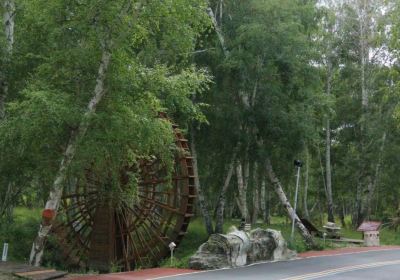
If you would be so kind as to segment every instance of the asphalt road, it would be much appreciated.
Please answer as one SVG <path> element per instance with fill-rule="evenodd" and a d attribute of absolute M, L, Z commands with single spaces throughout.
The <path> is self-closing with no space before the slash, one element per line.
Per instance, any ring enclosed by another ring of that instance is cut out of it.
<path fill-rule="evenodd" d="M 364 280 L 368 279 L 375 280 L 400 280 L 400 249 L 391 249 L 391 250 L 367 252 L 334 256 L 315 257 L 306 259 L 299 259 L 290 261 L 266 263 L 257 264 L 241 268 L 217 270 L 164 278 L 162 279 L 171 280 L 182 280 L 186 279 L 197 280 L 225 280 L 248 279 L 279 280 L 308 280 L 312 279 L 341 280 Z"/>

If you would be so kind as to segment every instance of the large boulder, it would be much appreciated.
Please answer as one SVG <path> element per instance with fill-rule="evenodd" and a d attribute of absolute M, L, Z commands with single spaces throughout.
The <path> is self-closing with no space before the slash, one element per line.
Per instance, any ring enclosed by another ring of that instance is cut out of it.
<path fill-rule="evenodd" d="M 228 234 L 214 234 L 210 236 L 209 240 L 201 245 L 196 253 L 190 258 L 189 263 L 190 268 L 203 270 L 244 266 L 245 265 L 264 261 L 281 260 L 287 260 L 295 257 L 296 253 L 287 248 L 287 244 L 280 231 L 257 228 L 248 233 L 233 228 Z"/>

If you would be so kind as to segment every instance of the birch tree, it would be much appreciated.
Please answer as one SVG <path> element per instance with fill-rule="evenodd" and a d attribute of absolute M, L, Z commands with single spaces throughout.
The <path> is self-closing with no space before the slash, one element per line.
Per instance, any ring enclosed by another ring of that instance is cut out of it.
<path fill-rule="evenodd" d="M 238 196 L 236 197 L 236 201 L 241 214 L 242 219 L 249 221 L 249 215 L 247 201 L 248 178 L 249 174 L 249 166 L 248 162 L 245 162 L 244 169 L 242 163 L 238 160 L 236 163 L 236 173 L 238 192 Z"/>
<path fill-rule="evenodd" d="M 290 219 L 294 220 L 295 224 L 303 238 L 305 242 L 309 248 L 318 248 L 318 247 L 314 240 L 312 236 L 305 227 L 297 215 L 286 196 L 281 184 L 272 168 L 271 164 L 269 160 L 267 160 L 266 165 L 266 171 L 270 181 L 273 186 L 275 191 L 278 196 L 281 203 L 287 212 Z"/>
<path fill-rule="evenodd" d="M 279 154 L 284 158 L 299 148 L 305 130 L 298 129 L 304 123 L 302 117 L 311 112 L 300 105 L 308 97 L 308 90 L 297 92 L 296 80 L 303 84 L 303 73 L 312 73 L 308 71 L 298 71 L 304 65 L 310 65 L 303 47 L 310 41 L 299 32 L 300 21 L 295 24 L 292 20 L 312 15 L 312 5 L 298 9 L 294 7 L 292 2 L 271 0 L 262 2 L 256 1 L 224 1 L 223 24 L 219 24 L 220 18 L 216 17 L 217 12 L 209 11 L 210 16 L 218 27 L 215 38 L 218 43 L 216 52 L 210 53 L 213 68 L 216 78 L 214 100 L 211 101 L 216 110 L 210 110 L 210 118 L 213 122 L 210 127 L 198 133 L 198 137 L 204 138 L 203 143 L 210 141 L 210 135 L 219 135 L 218 142 L 226 146 L 238 145 L 238 152 L 235 167 L 237 193 L 235 194 L 234 201 L 238 207 L 241 217 L 248 219 L 249 213 L 255 213 L 255 205 L 248 202 L 253 200 L 259 205 L 257 197 L 261 194 L 265 197 L 268 192 L 264 189 L 252 192 L 249 174 L 254 174 L 254 165 L 264 166 L 265 155 L 270 153 Z M 209 158 L 210 145 L 200 146 L 199 156 Z M 259 169 L 260 177 L 265 176 L 265 169 Z M 226 179 L 226 167 L 223 174 L 218 175 Z M 217 55 L 220 62 L 214 65 Z M 317 85 L 310 80 L 307 85 Z M 220 1 L 216 1 L 216 6 L 221 7 Z M 222 160 L 224 166 L 228 165 L 226 161 Z M 216 176 L 213 169 L 211 177 Z M 223 55 L 227 49 L 229 55 Z M 245 16 L 251 13 L 252 17 Z M 292 139 L 287 142 L 283 139 Z"/>
<path fill-rule="evenodd" d="M 2 66 L 0 63 L 0 123 L 5 117 L 5 103 L 8 95 L 9 89 L 8 83 L 9 85 L 9 73 L 7 76 L 7 71 L 10 67 L 9 66 L 13 50 L 14 40 L 14 32 L 16 9 L 14 0 L 3 0 L 3 24 L 6 44 L 5 49 L 4 56 L 1 60 L 3 61 Z M 12 219 L 13 210 L 13 204 L 15 204 L 15 199 L 18 195 L 19 191 L 15 189 L 13 182 L 9 181 L 4 183 L 8 186 L 5 191 L 3 201 L 0 202 L 0 219 L 5 215 L 9 223 Z"/>
<path fill-rule="evenodd" d="M 114 39 L 111 34 L 105 34 L 105 38 L 101 38 L 100 42 L 102 51 L 96 78 L 95 86 L 92 95 L 93 96 L 88 103 L 87 108 L 77 129 L 78 130 L 72 132 L 70 137 L 53 184 L 47 201 L 45 207 L 45 211 L 51 211 L 55 217 L 59 207 L 67 175 L 67 171 L 76 154 L 78 143 L 82 141 L 86 134 L 90 124 L 90 119 L 95 113 L 98 105 L 102 100 L 106 92 L 106 87 L 105 83 L 112 56 Z M 39 266 L 43 255 L 45 242 L 47 237 L 49 234 L 52 227 L 52 223 L 46 223 L 44 219 L 38 231 L 38 234 L 32 246 L 29 263 L 34 266 Z M 128 1 L 121 8 L 120 14 L 116 15 L 117 19 L 118 20 L 127 15 L 131 10 L 132 1 Z"/>
<path fill-rule="evenodd" d="M 13 50 L 14 38 L 15 14 L 16 13 L 15 8 L 15 4 L 14 0 L 3 0 L 3 28 L 5 36 L 6 46 L 4 62 L 7 65 Z M 8 86 L 7 75 L 3 70 L 8 68 L 3 66 L 0 70 L 0 119 L 4 118 L 5 114 L 5 107 L 4 109 L 5 100 L 8 94 Z"/>
<path fill-rule="evenodd" d="M 211 216 L 209 212 L 209 207 L 207 201 L 206 203 L 205 195 L 202 188 L 200 181 L 199 175 L 198 160 L 196 145 L 196 138 L 195 129 L 192 127 L 190 131 L 191 133 L 191 141 L 190 143 L 191 151 L 193 159 L 193 169 L 195 177 L 195 184 L 197 195 L 198 204 L 200 208 L 202 215 L 204 219 L 206 229 L 208 234 L 211 235 L 214 231 Z"/>
<path fill-rule="evenodd" d="M 71 161 L 74 159 L 77 148 L 77 144 L 83 139 L 89 127 L 90 121 L 89 123 L 90 118 L 96 111 L 97 106 L 102 99 L 105 93 L 105 83 L 106 75 L 111 59 L 111 50 L 109 44 L 112 42 L 107 42 L 103 50 L 97 77 L 96 80 L 96 85 L 93 92 L 93 96 L 88 105 L 82 121 L 77 131 L 72 134 L 66 149 L 58 171 L 56 175 L 55 180 L 45 207 L 46 210 L 50 210 L 55 213 L 58 211 L 63 191 L 63 186 L 65 185 L 66 173 Z M 52 227 L 52 224 L 42 223 L 39 230 L 38 235 L 32 247 L 30 258 L 30 265 L 39 266 L 40 264 L 44 249 L 44 243 Z"/>
<path fill-rule="evenodd" d="M 372 124 L 373 114 L 373 105 L 371 105 L 371 99 L 374 95 L 374 88 L 373 84 L 376 77 L 376 71 L 373 69 L 380 69 L 377 66 L 383 63 L 382 58 L 376 60 L 376 57 L 380 56 L 380 52 L 385 48 L 386 35 L 380 31 L 381 27 L 385 29 L 387 25 L 384 21 L 386 9 L 384 9 L 385 5 L 382 1 L 378 1 L 372 2 L 368 0 L 359 0 L 348 3 L 354 8 L 356 14 L 357 32 L 358 38 L 357 47 L 360 73 L 359 78 L 361 106 L 360 125 L 360 148 L 359 167 L 356 198 L 357 211 L 354 223 L 357 225 L 361 224 L 366 217 L 369 207 L 369 203 L 368 197 L 374 195 L 374 188 L 372 187 L 374 180 L 374 168 L 371 159 L 371 155 L 380 150 L 375 148 L 378 139 L 370 139 L 374 129 Z"/>
<path fill-rule="evenodd" d="M 328 100 L 332 95 L 333 80 L 337 63 L 337 58 L 336 39 L 335 35 L 337 32 L 337 5 L 327 0 L 328 8 L 326 15 L 322 20 L 322 41 L 324 54 L 322 59 L 326 70 L 326 75 L 325 90 Z M 330 111 L 325 118 L 325 173 L 326 193 L 328 213 L 328 222 L 335 222 L 334 215 L 333 193 L 332 180 L 331 146 L 331 120 Z"/>
<path fill-rule="evenodd" d="M 32 247 L 30 264 L 39 265 L 46 239 L 56 215 L 66 180 L 72 178 L 84 178 L 85 169 L 91 168 L 98 180 L 99 187 L 109 186 L 110 191 L 121 190 L 112 178 L 118 178 L 121 166 L 132 165 L 140 158 L 157 155 L 168 166 L 172 166 L 173 156 L 170 147 L 174 141 L 169 122 L 158 118 L 158 112 L 165 112 L 171 116 L 179 115 L 183 121 L 204 119 L 200 106 L 191 102 L 193 95 L 206 90 L 209 76 L 205 70 L 196 67 L 189 63 L 190 54 L 194 52 L 199 37 L 209 25 L 205 1 L 180 0 L 171 2 L 159 1 L 146 2 L 125 0 L 109 2 L 92 1 L 90 5 L 83 5 L 79 2 L 49 1 L 24 1 L 23 10 L 18 22 L 21 43 L 15 57 L 19 67 L 29 65 L 29 72 L 24 70 L 19 74 L 22 78 L 17 87 L 18 97 L 8 103 L 7 121 L 0 123 L 0 174 L 16 179 L 21 185 L 30 186 L 39 193 L 51 189 L 45 208 L 54 214 L 52 221 L 42 221 L 37 238 Z M 30 30 L 36 30 L 35 36 L 28 36 Z M 41 35 L 41 42 L 34 37 Z"/>
<path fill-rule="evenodd" d="M 210 235 L 215 232 L 214 231 L 212 220 L 209 209 L 209 204 L 207 202 L 204 190 L 200 180 L 199 173 L 198 160 L 196 144 L 196 129 L 192 124 L 190 127 L 190 133 L 191 141 L 190 145 L 193 158 L 193 170 L 195 177 L 195 185 L 198 199 L 197 202 L 203 217 L 207 233 Z M 215 15 L 212 9 L 209 6 L 206 11 L 212 23 L 212 25 L 218 37 L 225 56 L 229 55 L 228 53 L 223 34 L 218 23 Z M 222 224 L 215 227 L 222 231 Z M 222 18 L 222 3 L 218 3 L 220 4 L 221 16 Z M 224 208 L 224 202 L 219 206 Z M 223 209 L 219 208 L 221 209 L 223 216 Z M 224 200 L 223 196 L 221 199 Z"/>
<path fill-rule="evenodd" d="M 228 190 L 229 186 L 231 182 L 231 179 L 234 173 L 235 161 L 235 153 L 231 161 L 228 166 L 228 170 L 225 178 L 223 186 L 220 192 L 220 194 L 217 200 L 216 213 L 215 233 L 223 233 L 224 214 L 226 201 L 226 194 Z"/>

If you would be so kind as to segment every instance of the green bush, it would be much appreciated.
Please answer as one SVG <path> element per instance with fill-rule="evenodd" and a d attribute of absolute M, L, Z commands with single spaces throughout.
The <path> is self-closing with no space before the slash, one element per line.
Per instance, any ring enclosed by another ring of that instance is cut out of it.
<path fill-rule="evenodd" d="M 15 220 L 12 224 L 8 224 L 2 223 L 0 227 L 0 241 L 2 245 L 5 242 L 9 243 L 8 259 L 15 261 L 22 261 L 26 262 L 28 260 L 33 241 L 37 233 L 40 219 L 40 214 L 35 217 L 30 213 L 25 213 L 26 215 L 19 216 L 19 210 L 16 210 Z"/>

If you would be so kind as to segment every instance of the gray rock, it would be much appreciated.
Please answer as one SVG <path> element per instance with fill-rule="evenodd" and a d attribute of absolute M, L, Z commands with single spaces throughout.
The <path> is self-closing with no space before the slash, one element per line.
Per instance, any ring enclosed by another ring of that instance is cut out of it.
<path fill-rule="evenodd" d="M 248 259 L 249 263 L 254 263 L 267 260 L 273 260 L 274 256 L 274 251 L 276 250 L 277 246 L 271 232 L 258 228 L 250 232 L 250 237 L 251 247 L 248 253 Z"/>
<path fill-rule="evenodd" d="M 283 237 L 280 231 L 268 229 L 266 231 L 270 233 L 271 236 L 274 240 L 275 245 L 276 243 L 276 247 L 273 252 L 273 256 L 272 260 L 278 261 L 279 260 L 287 260 L 295 258 L 297 256 L 296 252 L 291 250 L 287 247 L 287 243 Z"/>
<path fill-rule="evenodd" d="M 295 257 L 296 253 L 287 248 L 287 244 L 280 231 L 256 228 L 249 233 L 232 228 L 228 234 L 215 234 L 211 235 L 208 241 L 200 246 L 196 254 L 190 258 L 189 263 L 190 268 L 204 270 L 222 268 L 236 267 L 258 262 L 276 260 L 287 260 Z"/>

